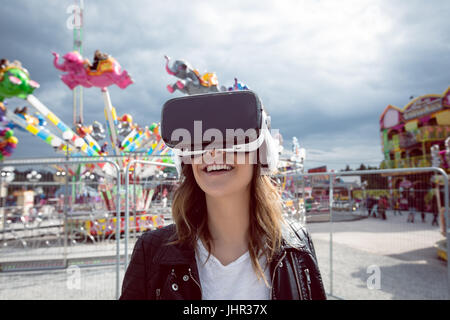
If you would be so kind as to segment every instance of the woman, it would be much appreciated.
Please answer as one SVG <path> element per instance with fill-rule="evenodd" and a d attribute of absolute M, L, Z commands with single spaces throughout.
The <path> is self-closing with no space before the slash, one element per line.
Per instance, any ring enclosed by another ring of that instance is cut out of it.
<path fill-rule="evenodd" d="M 182 181 L 175 193 L 172 205 L 174 224 L 142 235 L 136 243 L 130 263 L 124 278 L 121 299 L 223 299 L 258 300 L 281 299 L 326 299 L 311 238 L 303 227 L 283 222 L 280 193 L 269 176 L 261 174 L 262 167 L 261 158 L 257 152 L 233 153 L 213 149 L 193 157 L 189 163 L 182 163 Z"/>

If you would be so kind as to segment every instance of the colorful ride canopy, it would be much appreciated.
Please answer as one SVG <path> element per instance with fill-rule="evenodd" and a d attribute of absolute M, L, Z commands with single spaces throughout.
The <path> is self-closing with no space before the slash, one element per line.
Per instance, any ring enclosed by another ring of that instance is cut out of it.
<path fill-rule="evenodd" d="M 16 61 L 12 63 L 2 64 L 0 71 L 0 101 L 4 101 L 5 98 L 10 98 L 17 97 L 22 99 L 26 99 L 29 94 L 32 94 L 35 89 L 39 87 L 39 84 L 35 81 L 30 79 L 27 70 L 21 67 L 20 62 Z"/>
<path fill-rule="evenodd" d="M 134 82 L 126 70 L 123 70 L 117 60 L 108 54 L 96 53 L 93 64 L 90 63 L 88 59 L 84 59 L 79 52 L 75 51 L 64 54 L 62 63 L 58 63 L 59 57 L 59 53 L 51 52 L 54 56 L 54 61 L 53 61 L 55 68 L 66 73 L 61 76 L 61 80 L 72 90 L 77 86 L 80 85 L 87 88 L 94 87 L 105 88 L 114 84 L 123 89 Z"/>

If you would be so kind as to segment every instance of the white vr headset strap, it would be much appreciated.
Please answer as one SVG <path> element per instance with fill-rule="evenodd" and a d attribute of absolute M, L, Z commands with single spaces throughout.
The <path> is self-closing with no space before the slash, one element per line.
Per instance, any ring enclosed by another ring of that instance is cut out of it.
<path fill-rule="evenodd" d="M 181 176 L 182 170 L 182 165 L 180 153 L 181 153 L 180 150 L 176 149 L 172 149 L 173 153 L 173 158 L 174 164 L 176 167 L 177 172 L 179 177 Z"/>
<path fill-rule="evenodd" d="M 275 173 L 276 171 L 279 159 L 279 144 L 278 140 L 274 139 L 267 127 L 263 129 L 264 141 L 266 146 L 266 155 L 267 167 L 261 167 L 261 175 L 270 175 Z M 270 116 L 269 119 L 270 122 Z"/>

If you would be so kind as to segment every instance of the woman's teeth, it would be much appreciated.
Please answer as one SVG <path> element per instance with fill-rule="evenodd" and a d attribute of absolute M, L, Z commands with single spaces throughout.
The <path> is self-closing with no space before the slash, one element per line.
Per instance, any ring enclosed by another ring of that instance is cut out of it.
<path fill-rule="evenodd" d="M 207 166 L 204 170 L 209 173 L 210 172 L 214 171 L 223 170 L 229 171 L 233 169 L 233 167 L 228 165 L 209 165 L 211 166 Z"/>

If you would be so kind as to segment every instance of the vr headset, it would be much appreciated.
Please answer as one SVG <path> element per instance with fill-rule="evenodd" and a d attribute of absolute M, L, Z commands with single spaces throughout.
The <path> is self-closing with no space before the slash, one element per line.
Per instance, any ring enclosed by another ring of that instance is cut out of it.
<path fill-rule="evenodd" d="M 258 152 L 258 162 L 261 163 L 262 174 L 271 174 L 276 168 L 278 160 L 278 144 L 270 133 L 270 119 L 259 98 L 255 93 L 249 90 L 242 90 L 192 95 L 185 96 L 168 100 L 163 106 L 162 110 L 160 131 L 161 137 L 166 145 L 173 149 L 178 172 L 181 172 L 181 163 L 202 155 L 211 150 L 221 151 L 227 153 Z"/>

